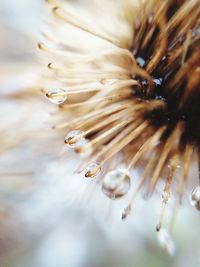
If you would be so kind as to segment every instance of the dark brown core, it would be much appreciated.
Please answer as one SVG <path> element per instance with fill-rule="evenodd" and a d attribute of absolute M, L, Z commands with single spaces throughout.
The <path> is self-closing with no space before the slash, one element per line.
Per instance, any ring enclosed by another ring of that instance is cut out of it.
<path fill-rule="evenodd" d="M 199 121 L 200 117 L 200 19 L 200 6 L 198 0 L 193 6 L 187 1 L 163 1 L 161 7 L 154 11 L 155 6 L 150 8 L 151 15 L 147 19 L 141 14 L 141 21 L 139 26 L 135 27 L 135 34 L 132 48 L 131 48 L 139 66 L 147 71 L 152 77 L 154 84 L 151 95 L 147 98 L 152 99 L 158 99 L 165 102 L 166 104 L 164 109 L 155 110 L 146 115 L 155 127 L 163 125 L 167 125 L 168 129 L 166 133 L 166 137 L 174 129 L 178 122 L 183 121 L 184 128 L 181 139 L 182 143 L 193 143 L 200 147 L 200 125 Z M 146 97 L 145 93 L 148 86 L 148 82 L 140 77 L 136 77 L 140 82 L 142 89 L 135 94 L 135 97 L 144 98 Z M 158 57 L 158 51 L 160 51 L 160 55 Z"/>

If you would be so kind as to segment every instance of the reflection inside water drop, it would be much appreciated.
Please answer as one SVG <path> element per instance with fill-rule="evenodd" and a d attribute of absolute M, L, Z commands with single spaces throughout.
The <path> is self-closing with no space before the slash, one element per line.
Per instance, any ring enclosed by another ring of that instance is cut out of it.
<path fill-rule="evenodd" d="M 115 199 L 119 198 L 123 196 L 127 193 L 130 188 L 131 180 L 130 181 L 130 176 L 127 174 L 125 169 L 119 169 L 111 171 L 110 172 L 106 174 L 105 178 L 103 179 L 102 188 L 103 193 L 109 198 L 111 199 Z"/>
<path fill-rule="evenodd" d="M 74 148 L 80 146 L 83 139 L 84 139 L 83 136 L 83 132 L 78 130 L 75 130 L 70 132 L 66 135 L 65 139 L 65 143 L 70 147 Z"/>
<path fill-rule="evenodd" d="M 64 89 L 56 88 L 54 89 L 47 90 L 49 91 L 46 94 L 47 97 L 52 103 L 60 105 L 58 104 L 60 104 L 64 103 L 67 99 L 67 93 Z"/>
<path fill-rule="evenodd" d="M 98 163 L 91 163 L 85 170 L 85 177 L 88 178 L 93 178 L 95 177 L 100 173 L 101 169 L 101 165 Z"/>

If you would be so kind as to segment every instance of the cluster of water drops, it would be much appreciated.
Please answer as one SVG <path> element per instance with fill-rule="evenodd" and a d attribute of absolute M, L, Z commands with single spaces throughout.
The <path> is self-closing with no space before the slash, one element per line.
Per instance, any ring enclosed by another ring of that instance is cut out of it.
<path fill-rule="evenodd" d="M 110 199 L 117 199 L 122 197 L 129 191 L 131 183 L 131 179 L 129 174 L 127 170 L 122 168 L 117 168 L 119 169 L 112 170 L 107 173 L 104 178 L 102 182 L 102 192 Z M 76 149 L 74 150 L 79 150 L 79 153 L 83 148 L 83 150 L 87 150 L 88 149 L 84 149 L 85 144 L 87 147 L 88 141 L 84 137 L 84 133 L 80 131 L 76 130 L 68 133 L 65 139 L 65 143 L 72 148 Z M 88 165 L 84 171 L 85 178 L 95 178 L 99 173 L 100 175 L 101 168 L 101 164 L 97 162 L 93 162 L 89 164 Z"/>
<path fill-rule="evenodd" d="M 126 169 L 118 168 L 120 169 L 113 170 L 107 173 L 103 180 L 102 185 L 102 190 L 103 192 L 108 198 L 113 199 L 117 199 L 124 196 L 129 190 L 130 189 L 131 179 Z M 78 130 L 75 130 L 68 133 L 65 138 L 65 143 L 72 148 L 76 149 L 74 150 L 79 150 L 79 153 L 82 149 L 84 150 L 88 150 L 83 147 L 88 144 L 89 140 L 88 142 L 84 137 L 84 133 L 83 132 Z M 92 162 L 85 168 L 84 173 L 85 177 L 88 178 L 94 178 L 100 173 L 101 169 L 101 164 L 97 162 Z"/>
<path fill-rule="evenodd" d="M 120 169 L 113 170 L 107 173 L 103 180 L 102 185 L 102 191 L 108 198 L 113 199 L 117 199 L 122 197 L 129 191 L 131 183 L 131 179 L 129 174 L 126 169 L 118 168 Z M 88 139 L 84 137 L 84 132 L 79 130 L 73 130 L 68 133 L 65 138 L 65 144 L 66 144 L 81 156 L 86 157 L 92 154 L 92 148 Z M 55 104 L 59 105 L 64 103 L 67 99 L 67 91 L 63 89 L 55 88 L 57 89 L 52 89 L 47 92 L 46 95 L 49 100 Z M 97 162 L 92 162 L 84 169 L 84 174 L 86 178 L 94 178 L 100 173 L 101 169 L 101 164 Z"/>
<path fill-rule="evenodd" d="M 129 173 L 127 169 L 123 168 L 118 168 L 108 172 L 105 176 L 102 181 L 102 191 L 105 195 L 107 197 L 112 200 L 120 198 L 127 194 L 131 186 L 131 178 Z M 65 138 L 65 144 L 76 152 L 83 157 L 87 157 L 92 154 L 93 150 L 91 143 L 86 137 L 84 132 L 79 130 L 73 130 L 68 133 Z M 161 227 L 161 223 L 157 226 L 158 236 L 158 241 L 160 245 L 169 255 L 173 256 L 175 252 L 175 244 L 173 239 L 170 233 L 167 229 Z M 49 100 L 55 104 L 60 105 L 66 102 L 67 98 L 67 91 L 63 89 L 56 88 L 48 91 L 46 95 Z M 97 162 L 93 162 L 88 164 L 88 166 L 83 170 L 85 178 L 94 178 L 98 176 L 101 172 L 101 164 Z M 200 186 L 195 187 L 190 194 L 190 204 L 200 211 Z M 167 206 L 166 205 L 170 199 L 170 192 L 165 188 L 161 196 L 163 206 Z M 122 215 L 122 219 L 125 219 L 130 212 L 131 207 L 129 204 Z"/>

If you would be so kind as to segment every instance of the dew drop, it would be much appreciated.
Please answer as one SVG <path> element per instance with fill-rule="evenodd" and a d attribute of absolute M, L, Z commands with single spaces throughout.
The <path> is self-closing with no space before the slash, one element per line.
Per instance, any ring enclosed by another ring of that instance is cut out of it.
<path fill-rule="evenodd" d="M 65 139 L 65 143 L 70 147 L 75 148 L 81 145 L 82 140 L 84 139 L 83 136 L 83 132 L 78 130 L 75 130 L 70 132 L 66 135 Z"/>
<path fill-rule="evenodd" d="M 101 165 L 98 163 L 91 163 L 85 170 L 85 177 L 88 178 L 93 178 L 95 177 L 100 173 L 101 169 Z"/>
<path fill-rule="evenodd" d="M 123 211 L 121 215 L 121 219 L 124 220 L 128 217 L 131 212 L 131 205 L 129 204 Z"/>
<path fill-rule="evenodd" d="M 174 256 L 176 249 L 174 241 L 171 236 L 167 229 L 163 229 L 165 228 L 161 229 L 160 230 L 158 233 L 158 240 L 160 245 L 163 250 L 167 252 L 170 256 Z"/>
<path fill-rule="evenodd" d="M 160 76 L 159 78 L 154 78 L 153 80 L 156 87 L 158 87 L 162 86 L 163 80 Z"/>
<path fill-rule="evenodd" d="M 145 59 L 144 59 L 141 57 L 137 57 L 136 59 L 137 63 L 140 67 L 144 67 L 145 65 Z"/>
<path fill-rule="evenodd" d="M 131 180 L 129 175 L 127 174 L 125 169 L 119 169 L 111 171 L 110 172 L 106 174 L 105 178 L 103 179 L 102 188 L 103 193 L 109 198 L 112 199 L 117 199 L 123 196 L 127 193 L 130 188 Z"/>
<path fill-rule="evenodd" d="M 200 186 L 198 186 L 192 190 L 190 197 L 190 201 L 191 205 L 196 207 L 197 210 L 200 210 Z"/>
<path fill-rule="evenodd" d="M 60 104 L 64 103 L 67 99 L 67 92 L 63 89 L 56 88 L 54 89 L 50 89 L 46 94 L 47 97 L 52 103 L 60 105 L 58 104 Z"/>

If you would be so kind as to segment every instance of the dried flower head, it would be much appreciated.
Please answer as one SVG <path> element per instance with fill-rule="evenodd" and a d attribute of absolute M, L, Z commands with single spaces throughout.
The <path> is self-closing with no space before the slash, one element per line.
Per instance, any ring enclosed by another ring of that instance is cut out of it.
<path fill-rule="evenodd" d="M 140 1 L 87 1 L 71 4 L 65 1 L 49 0 L 53 22 L 39 44 L 40 49 L 48 52 L 48 66 L 49 72 L 43 88 L 49 100 L 59 105 L 63 120 L 55 129 L 65 129 L 67 133 L 65 143 L 87 159 L 78 171 L 84 172 L 86 178 L 96 177 L 103 169 L 107 171 L 105 177 L 99 176 L 102 183 L 102 190 L 109 198 L 114 199 L 124 196 L 129 191 L 131 180 L 129 171 L 136 167 L 141 168 L 142 175 L 140 181 L 122 214 L 122 219 L 126 218 L 130 212 L 135 198 L 145 183 L 146 195 L 150 197 L 161 177 L 165 180 L 162 197 L 162 208 L 157 230 L 161 229 L 165 209 L 176 177 L 178 185 L 175 191 L 175 206 L 181 202 L 188 179 L 191 162 L 195 162 L 197 169 L 199 164 L 200 130 L 199 118 L 200 114 L 200 95 L 199 91 L 200 81 L 200 25 L 199 21 L 200 7 L 198 0 L 174 0 L 164 1 L 160 0 Z M 199 190 L 194 190 L 192 194 L 192 202 L 196 201 L 194 205 L 199 209 Z M 126 168 L 117 167 L 122 165 Z"/>

